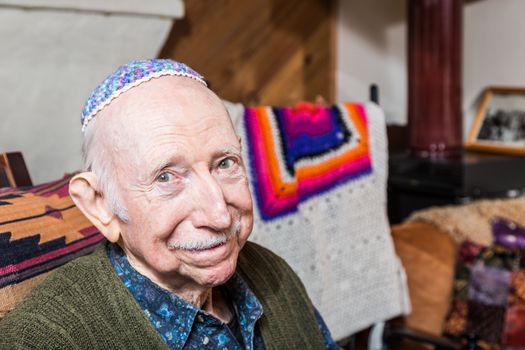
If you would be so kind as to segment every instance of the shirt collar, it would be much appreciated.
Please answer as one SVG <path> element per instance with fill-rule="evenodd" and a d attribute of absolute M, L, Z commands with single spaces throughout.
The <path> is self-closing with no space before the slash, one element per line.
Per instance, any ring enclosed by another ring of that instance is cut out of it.
<path fill-rule="evenodd" d="M 146 316 L 167 343 L 175 343 L 176 348 L 182 348 L 186 342 L 189 336 L 196 318 L 200 321 L 211 323 L 223 323 L 212 316 L 175 294 L 170 292 L 159 286 L 133 268 L 121 248 L 115 244 L 108 244 L 108 255 L 117 274 L 138 303 Z M 262 316 L 263 310 L 260 302 L 240 275 L 236 273 L 224 286 L 227 294 L 230 298 L 237 314 L 243 339 L 246 344 L 253 344 L 254 329 L 256 321 Z"/>

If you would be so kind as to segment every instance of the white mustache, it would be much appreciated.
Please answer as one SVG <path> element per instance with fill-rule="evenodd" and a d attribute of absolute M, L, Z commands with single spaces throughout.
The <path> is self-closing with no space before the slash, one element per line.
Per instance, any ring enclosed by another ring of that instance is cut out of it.
<path fill-rule="evenodd" d="M 229 240 L 233 236 L 239 234 L 241 224 L 240 220 L 236 220 L 227 231 L 216 233 L 211 237 L 203 241 L 199 241 L 179 242 L 168 243 L 168 249 L 172 249 L 174 250 L 178 249 L 183 250 L 204 250 L 212 248 L 223 244 Z"/>

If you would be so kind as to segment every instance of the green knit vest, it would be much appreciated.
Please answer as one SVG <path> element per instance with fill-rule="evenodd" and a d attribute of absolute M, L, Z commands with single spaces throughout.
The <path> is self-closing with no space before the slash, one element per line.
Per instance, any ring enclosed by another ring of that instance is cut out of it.
<path fill-rule="evenodd" d="M 105 251 L 105 245 L 101 245 L 93 254 L 76 260 L 59 269 L 42 283 L 15 309 L 0 322 L 0 349 L 168 349 L 167 345 L 153 327 L 113 269 Z M 324 349 L 322 336 L 316 321 L 312 305 L 299 279 L 284 261 L 269 251 L 252 243 L 247 243 L 239 256 L 238 271 L 247 282 L 262 303 L 264 314 L 258 323 L 267 350 L 278 349 Z"/>
<path fill-rule="evenodd" d="M 324 349 L 322 335 L 316 320 L 313 306 L 301 281 L 284 260 L 266 249 L 253 243 L 247 243 L 240 254 L 238 264 L 238 271 L 262 303 L 264 313 L 258 324 L 264 340 L 266 350 L 281 349 Z"/>

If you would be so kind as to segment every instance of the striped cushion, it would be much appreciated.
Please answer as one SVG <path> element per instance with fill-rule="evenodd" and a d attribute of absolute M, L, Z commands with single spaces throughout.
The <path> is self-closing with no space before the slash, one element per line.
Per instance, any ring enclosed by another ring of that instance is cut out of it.
<path fill-rule="evenodd" d="M 74 204 L 69 196 L 68 191 L 70 175 L 60 180 L 34 187 L 22 189 L 4 188 L 0 189 L 0 319 L 13 308 L 39 283 L 45 278 L 50 271 L 79 256 L 91 253 L 103 237 Z"/>

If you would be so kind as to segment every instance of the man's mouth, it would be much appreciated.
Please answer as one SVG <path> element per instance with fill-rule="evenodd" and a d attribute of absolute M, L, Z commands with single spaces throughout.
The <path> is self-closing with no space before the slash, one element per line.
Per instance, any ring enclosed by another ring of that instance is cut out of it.
<path fill-rule="evenodd" d="M 225 245 L 226 243 L 229 239 L 225 240 L 227 241 L 216 243 L 218 244 L 213 244 L 209 246 L 200 248 L 186 249 L 181 248 L 182 250 L 186 250 L 190 252 L 195 253 L 212 250 L 221 246 Z"/>
<path fill-rule="evenodd" d="M 186 251 L 193 252 L 199 252 L 208 251 L 219 247 L 226 244 L 231 238 L 238 235 L 240 231 L 240 221 L 234 223 L 231 229 L 226 232 L 218 233 L 207 239 L 202 241 L 177 242 L 169 243 L 168 246 L 169 249 Z"/>

